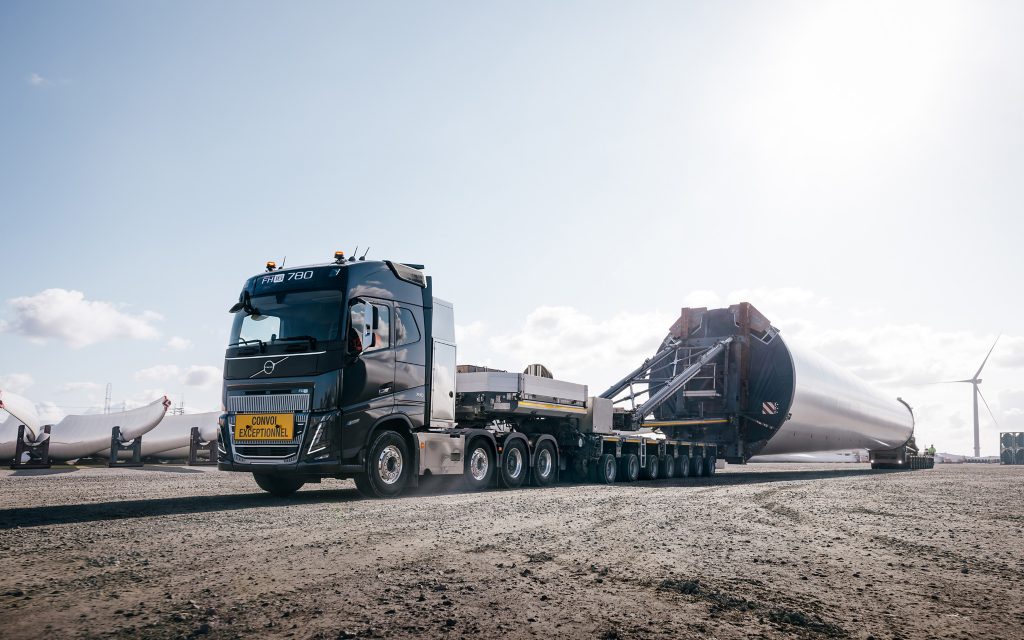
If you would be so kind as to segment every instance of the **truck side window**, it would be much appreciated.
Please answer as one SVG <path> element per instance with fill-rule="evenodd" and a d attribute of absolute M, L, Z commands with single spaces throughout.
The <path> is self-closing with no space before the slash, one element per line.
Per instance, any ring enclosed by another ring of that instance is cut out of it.
<path fill-rule="evenodd" d="M 386 305 L 372 304 L 375 313 L 376 327 L 373 328 L 374 338 L 373 345 L 365 349 L 364 353 L 389 348 L 390 344 L 390 307 Z"/>
<path fill-rule="evenodd" d="M 396 345 L 401 346 L 409 344 L 414 344 L 420 340 L 420 332 L 415 320 L 415 318 L 411 310 L 403 307 L 397 310 L 395 332 L 396 330 Z"/>

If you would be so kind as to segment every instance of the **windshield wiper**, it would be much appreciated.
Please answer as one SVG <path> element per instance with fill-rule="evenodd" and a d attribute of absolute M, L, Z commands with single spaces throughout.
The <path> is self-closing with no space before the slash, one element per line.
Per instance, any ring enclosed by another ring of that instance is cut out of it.
<path fill-rule="evenodd" d="M 265 343 L 260 339 L 241 339 L 236 342 L 231 343 L 227 346 L 239 346 L 248 344 L 253 343 L 258 343 L 260 347 L 261 351 L 265 349 Z"/>
<path fill-rule="evenodd" d="M 298 335 L 296 336 L 290 336 L 282 338 L 277 338 L 274 342 L 296 341 L 303 340 L 310 342 L 310 348 L 315 348 L 317 343 L 317 338 L 310 335 Z"/>

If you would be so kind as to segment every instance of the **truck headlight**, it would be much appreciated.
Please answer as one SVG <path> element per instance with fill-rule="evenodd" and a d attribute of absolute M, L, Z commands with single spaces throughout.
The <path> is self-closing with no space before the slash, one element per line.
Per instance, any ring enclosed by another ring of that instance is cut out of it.
<path fill-rule="evenodd" d="M 328 444 L 327 429 L 325 429 L 326 420 L 320 420 L 317 425 L 316 429 L 312 438 L 311 439 L 309 447 L 307 451 L 307 455 L 312 455 L 323 451 L 328 448 Z"/>

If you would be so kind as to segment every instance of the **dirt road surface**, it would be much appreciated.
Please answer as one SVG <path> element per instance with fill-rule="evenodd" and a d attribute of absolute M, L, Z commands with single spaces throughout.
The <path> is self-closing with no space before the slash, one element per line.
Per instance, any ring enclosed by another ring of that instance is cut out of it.
<path fill-rule="evenodd" d="M 289 500 L 261 494 L 249 476 L 206 469 L 156 465 L 134 470 L 78 467 L 0 472 L 0 637 L 279 638 L 319 639 L 389 637 L 488 638 L 697 638 L 1024 638 L 1024 468 L 992 465 L 943 465 L 926 472 L 873 472 L 863 464 L 731 466 L 713 478 L 468 493 L 429 491 L 391 501 L 362 501 L 348 480 L 311 485 Z"/>

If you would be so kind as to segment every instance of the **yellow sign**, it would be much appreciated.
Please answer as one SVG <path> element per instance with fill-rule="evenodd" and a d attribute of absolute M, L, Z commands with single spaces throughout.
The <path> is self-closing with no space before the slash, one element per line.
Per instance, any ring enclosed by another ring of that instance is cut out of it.
<path fill-rule="evenodd" d="M 283 414 L 237 414 L 235 418 L 234 436 L 235 440 L 292 440 L 294 433 L 294 415 L 290 413 Z"/>

